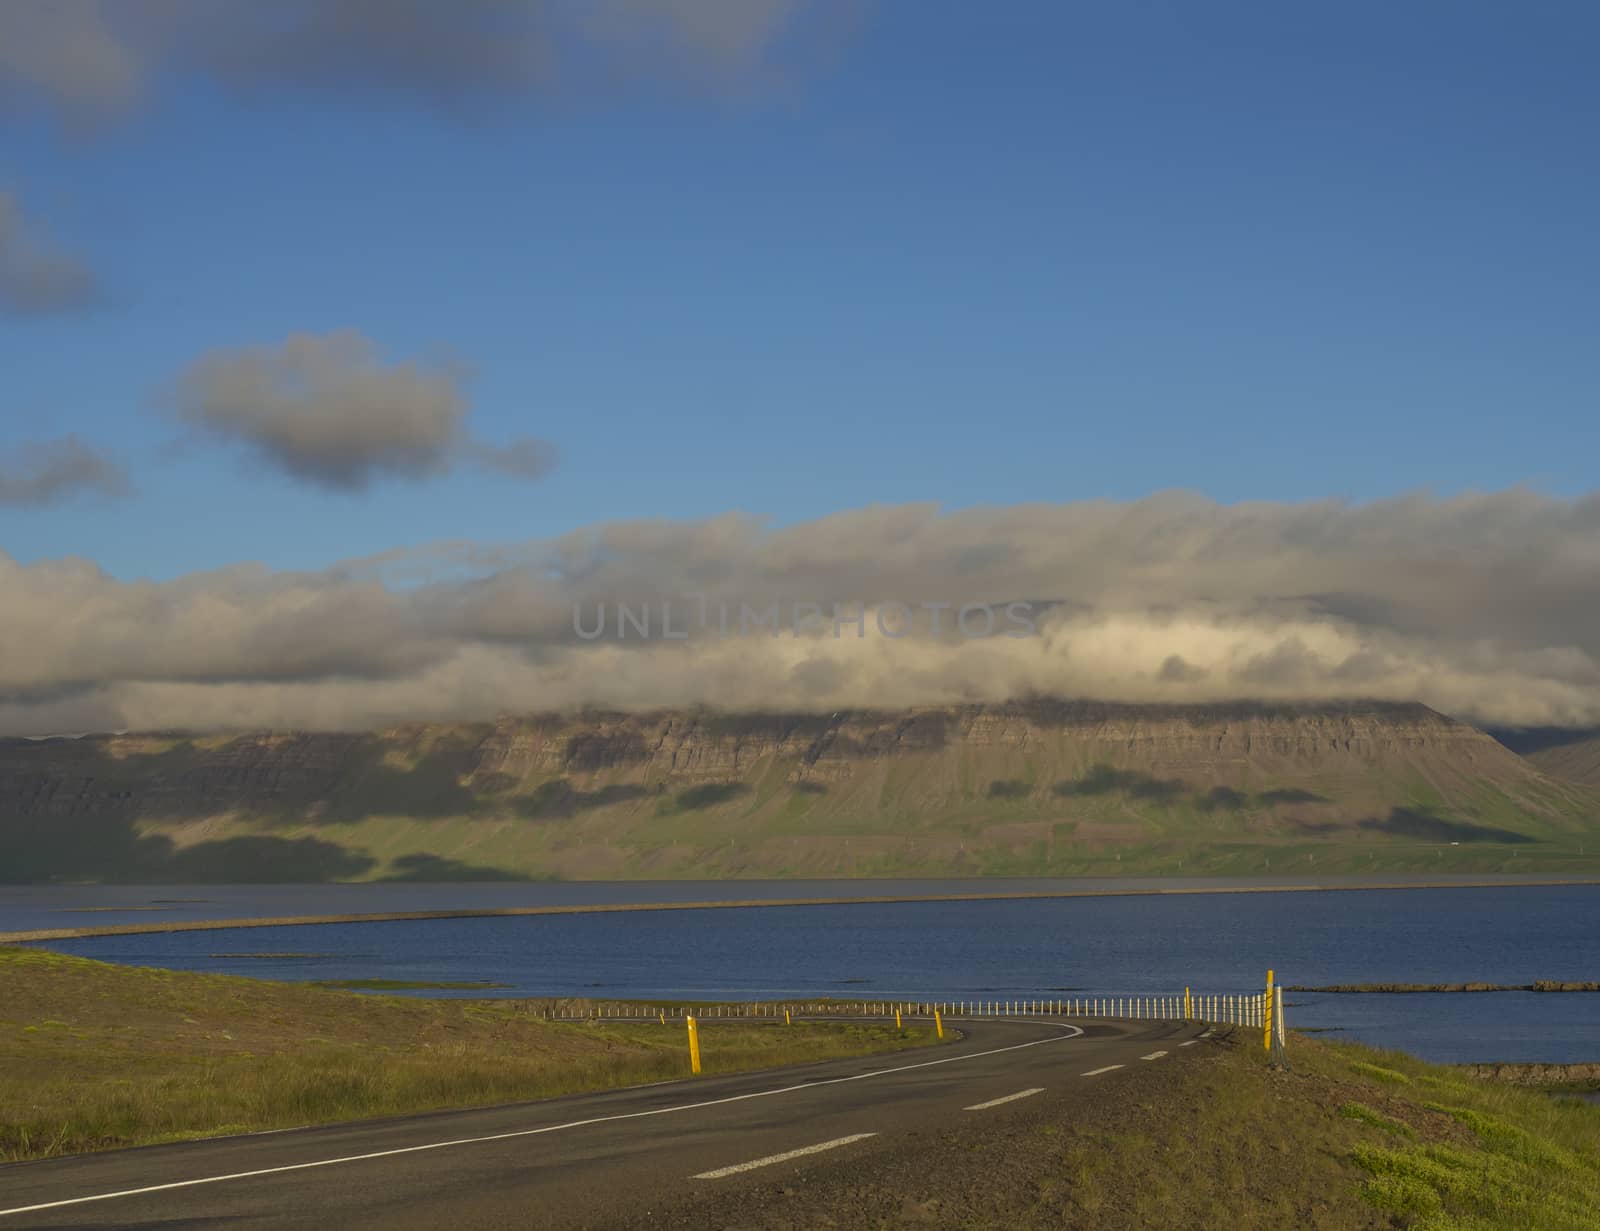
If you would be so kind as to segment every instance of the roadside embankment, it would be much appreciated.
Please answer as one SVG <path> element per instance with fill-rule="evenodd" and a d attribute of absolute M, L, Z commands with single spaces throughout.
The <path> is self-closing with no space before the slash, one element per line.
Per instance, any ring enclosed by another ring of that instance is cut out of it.
<path fill-rule="evenodd" d="M 242 978 L 113 965 L 31 949 L 0 948 L 0 1161 L 190 1138 L 523 1100 L 687 1076 L 689 1065 L 684 1023 L 546 1019 L 543 1005 L 507 1000 L 438 1000 L 379 996 Z M 710 1018 L 703 1023 L 701 1042 L 706 1073 L 730 1072 L 904 1049 L 932 1042 L 930 1028 L 880 1023 L 761 1022 Z"/>
<path fill-rule="evenodd" d="M 1192 1063 L 1144 1066 L 1106 1078 L 1102 1097 L 1087 1104 L 1064 1085 L 996 1114 L 917 1125 L 870 1155 L 837 1157 L 800 1175 L 697 1195 L 652 1211 L 651 1226 L 677 1231 L 720 1225 L 783 1231 L 828 1227 L 849 1231 L 895 1227 L 1004 1227 L 1027 1231 L 1141 1231 L 1157 1227 L 1228 1228 L 1232 1231 L 1376 1231 L 1403 1227 L 1429 1231 L 1593 1231 L 1600 1226 L 1600 1107 L 1476 1080 L 1459 1070 L 1429 1065 L 1402 1055 L 1290 1036 L 1287 1072 L 1268 1069 L 1256 1031 L 1239 1031 L 1227 1040 L 1207 1040 Z"/>

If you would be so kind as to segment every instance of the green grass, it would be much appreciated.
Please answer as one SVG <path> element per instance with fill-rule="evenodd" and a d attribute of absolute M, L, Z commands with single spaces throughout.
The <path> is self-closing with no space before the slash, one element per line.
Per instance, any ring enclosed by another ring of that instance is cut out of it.
<path fill-rule="evenodd" d="M 1339 1112 L 1366 1130 L 1348 1149 L 1348 1158 L 1359 1172 L 1361 1197 L 1369 1206 L 1394 1216 L 1401 1226 L 1437 1231 L 1471 1228 L 1475 1231 L 1593 1231 L 1600 1226 L 1600 1108 L 1538 1092 L 1476 1079 L 1395 1053 L 1376 1054 L 1349 1044 L 1321 1045 L 1299 1040 L 1290 1053 L 1322 1076 L 1364 1083 L 1381 1109 L 1349 1102 Z"/>
<path fill-rule="evenodd" d="M 0 948 L 0 1159 L 13 1160 L 214 1135 L 523 1100 L 688 1076 L 684 1024 L 546 1020 L 528 1002 L 390 997 L 232 977 L 110 965 L 35 949 Z M 700 1031 L 705 1071 L 714 1074 L 895 1050 L 932 1043 L 932 1029 L 881 1022 L 780 1024 L 707 1017 Z"/>
<path fill-rule="evenodd" d="M 376 862 L 359 880 L 389 875 L 403 858 L 423 852 L 469 864 L 476 873 L 540 879 L 737 879 L 750 877 L 1109 876 L 1453 875 L 1506 872 L 1589 877 L 1600 871 L 1600 837 L 1591 829 L 1547 829 L 1510 806 L 1493 811 L 1451 810 L 1444 815 L 1526 831 L 1537 840 L 1521 845 L 1486 842 L 1447 843 L 1339 830 L 1325 838 L 1303 839 L 1266 820 L 1248 831 L 1222 813 L 1200 813 L 1184 803 L 1096 798 L 1036 801 L 941 797 L 919 810 L 909 786 L 874 783 L 870 786 L 832 785 L 824 796 L 755 792 L 703 808 L 681 808 L 675 796 L 653 797 L 532 824 L 501 816 L 408 817 L 388 814 L 351 821 L 284 821 L 265 830 L 259 821 L 241 817 L 207 822 L 217 840 L 271 834 L 282 839 L 316 839 Z M 1020 822 L 1036 822 L 1057 834 L 1055 842 L 1019 841 L 1007 831 Z M 142 831 L 180 839 L 187 831 L 184 822 L 145 824 Z M 1096 824 L 1129 825 L 1126 838 L 1107 842 L 1092 836 Z M 1359 815 L 1366 807 L 1345 801 L 1341 815 Z M 1386 812 L 1388 803 L 1373 803 L 1371 812 Z"/>
<path fill-rule="evenodd" d="M 1286 763 L 1268 751 L 1180 774 L 1153 751 L 1120 748 L 1075 726 L 1034 725 L 1024 741 L 960 738 L 940 747 L 867 748 L 888 729 L 856 727 L 819 761 L 746 716 L 703 717 L 709 738 L 730 739 L 737 773 L 648 772 L 635 763 L 605 764 L 563 780 L 572 806 L 540 811 L 555 779 L 538 772 L 477 776 L 473 751 L 490 731 L 478 724 L 401 728 L 357 741 L 314 795 L 248 802 L 208 815 L 174 800 L 170 814 L 141 808 L 142 821 L 103 825 L 97 815 L 64 816 L 42 837 L 0 828 L 0 847 L 9 835 L 15 874 L 35 880 L 217 881 L 296 872 L 290 879 L 620 879 L 1008 875 L 1246 876 L 1525 873 L 1578 876 L 1600 871 L 1600 790 L 1539 777 L 1483 741 L 1362 757 L 1327 753 Z M 237 737 L 131 737 L 75 743 L 73 757 L 92 751 L 96 786 L 136 795 L 232 756 Z M 579 718 L 524 727 L 529 739 L 552 748 L 593 726 Z M 26 751 L 49 775 L 82 773 L 43 745 Z M 1410 819 L 1391 816 L 1401 806 L 1428 811 L 1441 829 Z M 1096 782 L 1105 789 L 1058 792 L 1061 784 Z M 248 736 L 240 747 L 277 747 L 268 736 Z M 1207 802 L 1219 786 L 1233 793 L 1225 808 Z"/>
<path fill-rule="evenodd" d="M 1354 1102 L 1346 1104 L 1339 1109 L 1341 1115 L 1375 1127 L 1400 1137 L 1414 1138 L 1416 1134 L 1409 1126 L 1389 1118 L 1362 1103 Z"/>
<path fill-rule="evenodd" d="M 1411 1085 L 1411 1078 L 1405 1074 L 1396 1070 L 1375 1064 L 1360 1062 L 1352 1062 L 1351 1066 L 1352 1070 L 1366 1077 L 1386 1084 L 1399 1085 Z"/>
<path fill-rule="evenodd" d="M 1009 1114 L 914 1124 L 874 1165 L 854 1167 L 837 1183 L 820 1174 L 805 1185 L 745 1189 L 734 1219 L 740 1226 L 1009 1228 L 1013 1231 L 1147 1231 L 1151 1228 L 1225 1228 L 1229 1231 L 1596 1231 L 1600 1226 L 1600 1108 L 1498 1085 L 1396 1054 L 1292 1036 L 1286 1071 L 1269 1068 L 1257 1031 L 1241 1031 L 1208 1040 L 1168 1060 L 1106 1076 L 1090 1087 L 1066 1082 Z M 662 1211 L 670 1225 L 722 1225 L 725 1210 L 687 1205 Z"/>
<path fill-rule="evenodd" d="M 1226 1041 L 1207 1058 L 1169 1071 L 1153 1096 L 1123 1098 L 1120 1107 L 1037 1128 L 1060 1145 L 1049 1163 L 1031 1165 L 1031 1191 L 1060 1194 L 1058 1201 L 1016 1211 L 1006 1224 L 1021 1227 L 1225 1226 L 1237 1231 L 1295 1228 L 1411 1228 L 1417 1231 L 1595 1231 L 1600 1228 L 1600 1107 L 1473 1078 L 1408 1056 L 1293 1036 L 1286 1071 L 1269 1070 L 1252 1033 L 1243 1047 Z"/>

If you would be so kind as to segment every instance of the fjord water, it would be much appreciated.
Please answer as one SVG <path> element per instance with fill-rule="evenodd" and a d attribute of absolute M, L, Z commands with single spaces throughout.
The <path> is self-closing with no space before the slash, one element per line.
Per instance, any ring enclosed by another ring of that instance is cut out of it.
<path fill-rule="evenodd" d="M 480 882 L 423 883 L 411 882 L 130 885 L 108 884 L 0 884 L 0 933 L 38 929 L 248 918 L 276 918 L 431 911 L 436 912 L 617 904 L 840 899 L 1099 892 L 1131 893 L 1253 890 L 1266 883 L 1256 877 L 1139 877 L 881 879 L 813 880 L 804 879 Z M 1534 886 L 1551 876 L 1506 874 L 1395 874 L 1382 877 L 1381 884 L 1423 886 L 1496 884 Z M 1273 887 L 1333 888 L 1374 884 L 1371 876 L 1275 876 Z"/>
<path fill-rule="evenodd" d="M 381 979 L 505 984 L 474 995 L 686 1000 L 824 997 L 973 1000 L 1198 990 L 1249 991 L 1274 967 L 1281 984 L 1582 981 L 1600 979 L 1600 885 L 1133 896 L 1024 900 L 858 904 L 362 923 L 151 934 L 55 941 L 49 947 L 104 960 L 279 979 Z M 582 885 L 142 887 L 0 889 L 0 928 L 101 924 L 140 907 L 232 917 L 418 909 L 483 909 L 540 902 L 670 901 L 998 891 L 996 882 L 853 882 Z M 1600 994 L 1511 993 L 1370 995 L 1289 994 L 1288 1022 L 1442 1061 L 1600 1061 Z M 1007 883 L 1014 892 L 1064 887 L 1060 882 Z"/>

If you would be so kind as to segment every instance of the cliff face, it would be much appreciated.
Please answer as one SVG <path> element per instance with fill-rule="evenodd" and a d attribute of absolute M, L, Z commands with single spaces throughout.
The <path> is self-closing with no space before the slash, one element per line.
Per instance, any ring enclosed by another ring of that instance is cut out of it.
<path fill-rule="evenodd" d="M 250 876 L 322 879 L 329 875 L 716 875 L 1095 870 L 1105 860 L 1137 871 L 1163 846 L 1215 866 L 1204 852 L 1284 843 L 1530 846 L 1584 824 L 1595 798 L 1557 784 L 1484 732 L 1416 705 L 1146 707 L 1081 702 L 1037 702 L 823 715 L 678 712 L 528 716 L 481 724 L 414 725 L 365 734 L 127 735 L 0 743 L 0 881 L 79 875 L 184 879 L 232 872 L 247 855 Z"/>
<path fill-rule="evenodd" d="M 194 816 L 281 799 L 312 798 L 333 786 L 358 753 L 362 737 L 316 734 L 251 734 L 232 739 L 195 741 L 169 736 L 114 736 L 42 740 L 0 740 L 0 816 L 52 815 L 66 817 L 91 813 L 113 813 L 131 816 Z"/>
<path fill-rule="evenodd" d="M 818 716 L 671 712 L 504 718 L 490 725 L 413 725 L 366 734 L 268 732 L 194 738 L 167 734 L 0 741 L 0 816 L 58 815 L 106 811 L 149 819 L 177 819 L 280 804 L 326 807 L 364 791 L 380 791 L 384 772 L 421 774 L 415 805 L 426 807 L 438 794 L 498 795 L 555 780 L 601 774 L 667 785 L 739 778 L 762 766 L 782 762 L 795 782 L 845 780 L 865 762 L 1004 752 L 1223 780 L 1263 769 L 1355 775 L 1386 764 L 1427 764 L 1519 780 L 1532 772 L 1520 758 L 1476 729 L 1420 706 L 1362 705 L 1308 709 L 1256 706 L 1166 708 L 1044 702 Z"/>
<path fill-rule="evenodd" d="M 504 720 L 481 742 L 480 772 L 514 777 L 630 768 L 657 778 L 739 775 L 768 758 L 792 761 L 796 779 L 847 777 L 856 762 L 948 752 L 952 748 L 1027 751 L 1077 749 L 1088 757 L 1164 770 L 1193 769 L 1206 773 L 1279 761 L 1334 770 L 1408 758 L 1459 760 L 1513 776 L 1528 772 L 1516 756 L 1477 730 L 1421 706 L 1375 705 L 1309 709 L 1255 706 L 1170 708 L 1045 702 L 914 710 L 891 713 L 851 712 L 828 716 L 655 714 L 599 716 L 571 724 Z"/>

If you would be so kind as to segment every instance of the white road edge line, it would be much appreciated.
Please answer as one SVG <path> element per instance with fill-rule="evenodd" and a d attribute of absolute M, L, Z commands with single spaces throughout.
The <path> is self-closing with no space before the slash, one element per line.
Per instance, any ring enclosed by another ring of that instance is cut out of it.
<path fill-rule="evenodd" d="M 963 1108 L 964 1110 L 971 1111 L 983 1110 L 1042 1093 L 1045 1088 L 1031 1088 Z"/>
<path fill-rule="evenodd" d="M 1148 1061 L 1158 1059 L 1168 1055 L 1168 1052 L 1164 1050 L 1159 1050 L 1140 1057 L 1141 1060 Z"/>
<path fill-rule="evenodd" d="M 1050 1022 L 1062 1035 L 983 1051 L 783 1087 L 645 1111 L 598 1116 L 555 1125 L 438 1142 L 235 1173 L 165 1183 L 0 1210 L 0 1218 L 20 1214 L 120 1198 L 415 1153 L 458 1146 L 522 1138 L 598 1124 L 663 1115 L 779 1095 L 996 1055 L 1083 1036 L 1083 1028 Z"/>
<path fill-rule="evenodd" d="M 876 1133 L 868 1132 L 851 1135 L 769 1156 L 759 1159 L 697 1174 L 689 1178 L 699 1180 L 717 1179 L 836 1148 L 875 1136 Z"/>
<path fill-rule="evenodd" d="M 1121 1063 L 1100 1068 L 1081 1074 L 1084 1077 L 1091 1077 L 1110 1072 L 1124 1067 Z"/>

